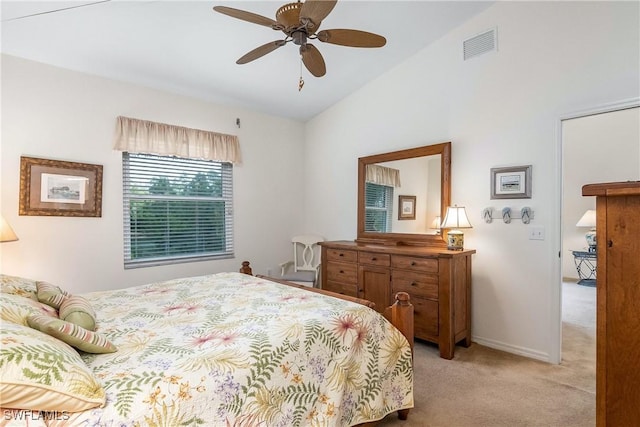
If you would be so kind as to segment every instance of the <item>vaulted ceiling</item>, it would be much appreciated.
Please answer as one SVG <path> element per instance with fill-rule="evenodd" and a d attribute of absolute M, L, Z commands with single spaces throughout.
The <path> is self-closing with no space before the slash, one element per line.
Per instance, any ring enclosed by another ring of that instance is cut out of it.
<path fill-rule="evenodd" d="M 322 78 L 315 78 L 302 66 L 297 47 L 291 43 L 247 64 L 237 65 L 235 61 L 249 51 L 265 43 L 283 38 L 282 32 L 213 12 L 213 6 L 221 5 L 244 10 L 274 19 L 276 10 L 285 2 L 263 1 L 173 1 L 151 0 L 125 1 L 3 1 L 1 5 L 2 29 L 1 47 L 3 53 L 79 71 L 190 96 L 213 102 L 240 106 L 280 116 L 306 121 L 414 54 L 489 6 L 494 2 L 474 1 L 371 1 L 341 0 L 322 23 L 322 29 L 343 28 L 358 29 L 383 35 L 387 40 L 385 47 L 372 49 L 347 47 L 312 41 L 324 57 L 328 73 Z M 304 79 L 304 87 L 298 91 L 299 76 Z"/>

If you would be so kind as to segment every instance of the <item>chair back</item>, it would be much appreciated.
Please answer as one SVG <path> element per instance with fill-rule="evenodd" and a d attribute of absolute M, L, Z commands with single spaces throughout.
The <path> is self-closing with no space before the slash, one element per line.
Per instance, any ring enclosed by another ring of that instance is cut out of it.
<path fill-rule="evenodd" d="M 318 242 L 324 241 L 323 237 L 316 235 L 300 235 L 292 238 L 293 248 L 294 271 L 313 271 L 317 274 L 320 263 L 320 252 Z"/>

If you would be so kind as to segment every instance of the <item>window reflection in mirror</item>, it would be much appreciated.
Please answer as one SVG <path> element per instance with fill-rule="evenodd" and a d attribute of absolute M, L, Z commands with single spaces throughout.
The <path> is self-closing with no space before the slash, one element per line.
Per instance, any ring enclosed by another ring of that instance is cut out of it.
<path fill-rule="evenodd" d="M 441 214 L 441 155 L 437 155 L 425 156 L 379 163 L 367 166 L 368 170 L 365 186 L 365 232 L 382 233 L 436 234 L 437 230 L 432 228 L 435 218 Z M 400 219 L 398 197 L 401 195 L 416 196 L 415 219 Z"/>

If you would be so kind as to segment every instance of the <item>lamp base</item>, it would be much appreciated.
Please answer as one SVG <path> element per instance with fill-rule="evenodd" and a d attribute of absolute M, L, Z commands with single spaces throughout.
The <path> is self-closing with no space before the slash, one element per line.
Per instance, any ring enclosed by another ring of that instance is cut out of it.
<path fill-rule="evenodd" d="M 588 246 L 589 253 L 590 252 L 595 252 L 596 250 L 596 229 L 592 229 L 586 233 L 585 236 Z"/>
<path fill-rule="evenodd" d="M 461 251 L 463 250 L 464 240 L 464 236 L 462 231 L 456 230 L 452 230 L 447 233 L 447 250 Z"/>

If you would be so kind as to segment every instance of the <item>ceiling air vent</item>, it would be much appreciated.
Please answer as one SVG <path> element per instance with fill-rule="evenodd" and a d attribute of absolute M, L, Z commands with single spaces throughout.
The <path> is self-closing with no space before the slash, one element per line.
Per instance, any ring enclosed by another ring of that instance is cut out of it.
<path fill-rule="evenodd" d="M 495 28 L 481 33 L 468 39 L 463 41 L 463 46 L 464 60 L 467 60 L 485 53 L 497 50 L 497 39 L 496 30 Z"/>

